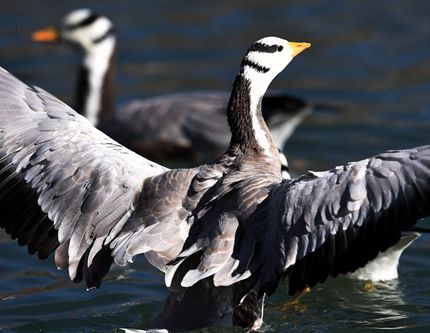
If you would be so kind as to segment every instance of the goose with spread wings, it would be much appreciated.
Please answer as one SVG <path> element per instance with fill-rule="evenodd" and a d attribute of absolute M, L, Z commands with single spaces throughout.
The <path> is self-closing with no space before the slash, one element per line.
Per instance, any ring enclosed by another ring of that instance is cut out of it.
<path fill-rule="evenodd" d="M 76 90 L 76 110 L 88 118 L 90 122 L 130 149 L 156 161 L 179 158 L 197 161 L 215 161 L 229 146 L 230 134 L 225 115 L 229 97 L 228 93 L 209 91 L 168 94 L 132 101 L 116 109 L 114 103 L 115 91 L 114 82 L 117 48 L 117 38 L 113 23 L 110 19 L 89 9 L 78 9 L 70 12 L 62 20 L 58 28 L 51 27 L 39 30 L 33 33 L 32 39 L 37 42 L 55 42 L 71 44 L 81 51 L 82 56 Z M 281 150 L 300 122 L 314 109 L 311 105 L 298 97 L 273 92 L 264 98 L 263 116 L 268 124 L 277 145 Z"/>
<path fill-rule="evenodd" d="M 94 125 L 121 143 L 144 156 L 156 161 L 176 157 L 207 161 L 213 161 L 229 146 L 230 133 L 225 115 L 225 109 L 228 102 L 228 94 L 215 92 L 182 93 L 158 96 L 141 100 L 135 100 L 115 111 L 113 103 L 115 91 L 113 82 L 115 71 L 115 61 L 117 50 L 117 39 L 112 20 L 89 9 L 78 9 L 70 12 L 62 20 L 59 28 L 50 27 L 36 31 L 33 35 L 33 40 L 37 42 L 60 42 L 77 46 L 83 55 L 76 92 L 76 110 L 85 116 Z M 304 101 L 296 97 L 271 93 L 263 98 L 263 117 L 267 123 L 275 143 L 279 147 L 283 147 L 284 143 L 292 134 L 297 125 L 311 112 L 312 107 Z M 401 253 L 421 234 L 415 233 L 404 234 L 402 240 L 390 251 L 382 253 L 370 264 L 348 276 L 364 280 L 383 281 L 397 278 L 398 273 L 397 269 Z M 283 179 L 291 179 L 286 156 L 281 156 L 283 175 Z"/>
<path fill-rule="evenodd" d="M 83 117 L 42 89 L 26 85 L 4 70 L 0 72 L 0 205 L 2 213 L 0 224 L 13 238 L 43 259 L 54 253 L 57 268 L 68 268 L 70 278 L 76 282 L 85 281 L 88 288 L 98 287 L 112 264 L 124 265 L 133 261 L 135 255 L 144 254 L 149 262 L 163 272 L 170 293 L 157 319 L 158 327 L 179 331 L 214 325 L 233 325 L 256 328 L 261 325 L 265 295 L 272 295 L 282 278 L 288 278 L 290 295 L 324 281 L 327 277 L 355 271 L 398 242 L 403 234 L 420 219 L 430 214 L 430 146 L 388 152 L 357 162 L 352 162 L 325 172 L 309 172 L 293 180 L 281 180 L 279 153 L 261 114 L 261 100 L 270 83 L 295 56 L 311 45 L 307 43 L 294 43 L 275 37 L 266 37 L 252 44 L 243 59 L 234 83 L 227 110 L 227 118 L 232 134 L 228 149 L 216 162 L 188 169 L 168 169 L 139 156 L 115 142 L 94 127 Z"/>

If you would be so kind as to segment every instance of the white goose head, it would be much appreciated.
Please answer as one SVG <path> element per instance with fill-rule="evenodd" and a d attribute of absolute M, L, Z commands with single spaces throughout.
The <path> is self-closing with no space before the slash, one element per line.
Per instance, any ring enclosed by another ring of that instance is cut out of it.
<path fill-rule="evenodd" d="M 256 90 L 255 93 L 263 95 L 271 82 L 291 61 L 295 56 L 307 48 L 311 46 L 311 44 L 306 42 L 289 42 L 286 40 L 276 37 L 265 37 L 253 43 L 248 50 L 248 51 L 241 64 L 241 74 L 250 82 L 252 90 Z"/>
<path fill-rule="evenodd" d="M 39 30 L 33 33 L 32 40 L 39 42 L 68 42 L 78 46 L 80 48 L 86 53 L 92 53 L 99 49 L 108 42 L 112 43 L 115 39 L 114 27 L 111 21 L 106 17 L 100 15 L 89 9 L 77 9 L 66 15 L 61 22 L 60 28 L 49 27 L 44 29 Z"/>

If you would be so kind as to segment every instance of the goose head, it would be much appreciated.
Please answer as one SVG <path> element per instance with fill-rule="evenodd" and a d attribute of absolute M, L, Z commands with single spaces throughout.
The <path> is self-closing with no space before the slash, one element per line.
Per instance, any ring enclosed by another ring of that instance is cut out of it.
<path fill-rule="evenodd" d="M 278 155 L 277 149 L 275 149 L 272 137 L 262 116 L 261 109 L 262 99 L 269 85 L 272 81 L 291 61 L 295 56 L 307 48 L 311 46 L 308 42 L 292 42 L 276 37 L 265 37 L 251 44 L 241 63 L 240 71 L 235 81 L 227 110 L 227 117 L 232 135 L 230 143 L 231 150 L 237 146 L 242 147 L 242 151 L 258 151 L 267 156 L 273 157 Z"/>
<path fill-rule="evenodd" d="M 260 95 L 264 94 L 272 80 L 288 65 L 295 56 L 311 46 L 311 44 L 307 42 L 290 42 L 284 39 L 276 37 L 265 37 L 255 42 L 251 45 L 242 61 L 240 73 L 249 81 L 252 89 L 257 90 Z"/>
<path fill-rule="evenodd" d="M 64 17 L 59 28 L 53 27 L 44 28 L 33 33 L 32 40 L 38 42 L 66 42 L 78 46 L 84 53 L 89 54 L 96 52 L 99 49 L 103 49 L 108 40 L 111 45 L 115 38 L 115 34 L 112 22 L 106 17 L 100 15 L 89 9 L 78 9 L 71 12 Z"/>

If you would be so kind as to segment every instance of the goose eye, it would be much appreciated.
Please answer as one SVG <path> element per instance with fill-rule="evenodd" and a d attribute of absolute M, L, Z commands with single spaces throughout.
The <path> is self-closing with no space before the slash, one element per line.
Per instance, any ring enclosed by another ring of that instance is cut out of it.
<path fill-rule="evenodd" d="M 283 50 L 283 46 L 278 46 L 277 51 L 280 52 Z"/>

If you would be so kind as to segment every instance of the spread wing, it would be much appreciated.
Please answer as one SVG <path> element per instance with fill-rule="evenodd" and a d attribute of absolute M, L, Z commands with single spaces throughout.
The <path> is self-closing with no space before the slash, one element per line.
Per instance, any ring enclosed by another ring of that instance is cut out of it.
<path fill-rule="evenodd" d="M 272 293 L 280 278 L 287 275 L 289 279 L 289 290 L 290 294 L 324 281 L 329 275 L 333 276 L 354 271 L 376 257 L 380 251 L 384 251 L 398 242 L 402 232 L 415 224 L 417 220 L 430 214 L 430 145 L 407 150 L 392 151 L 358 162 L 353 162 L 326 172 L 311 172 L 294 180 L 285 182 L 274 188 L 249 221 L 255 234 L 251 236 L 255 241 L 255 250 L 246 257 L 241 253 L 241 262 L 249 263 L 234 273 L 241 274 L 247 269 L 252 272 L 253 288 L 262 292 Z"/>
<path fill-rule="evenodd" d="M 0 70 L 0 203 L 1 211 L 0 226 L 22 245 L 27 245 L 30 253 L 38 253 L 39 258 L 45 258 L 54 251 L 56 263 L 59 268 L 68 266 L 71 279 L 78 281 L 85 277 L 90 285 L 97 285 L 112 263 L 110 243 L 121 233 L 133 215 L 137 206 L 141 206 L 145 196 L 142 190 L 144 183 L 156 175 L 163 175 L 167 182 L 178 176 L 179 171 L 173 174 L 165 168 L 131 152 L 91 126 L 89 122 L 50 94 L 36 87 L 29 87 L 4 70 Z M 161 219 L 160 214 L 154 213 L 140 223 L 153 224 Z M 183 171 L 186 180 L 194 174 L 190 171 Z M 88 268 L 91 264 L 95 268 L 88 277 Z M 177 202 L 169 207 L 174 210 L 178 205 Z M 117 244 L 115 250 L 119 251 L 122 244 Z"/>

